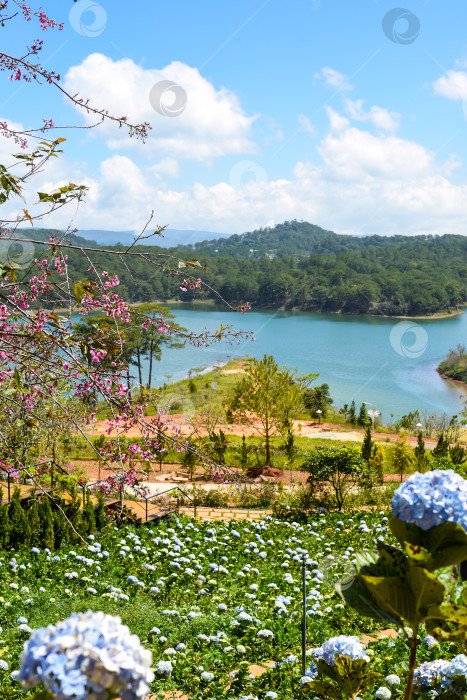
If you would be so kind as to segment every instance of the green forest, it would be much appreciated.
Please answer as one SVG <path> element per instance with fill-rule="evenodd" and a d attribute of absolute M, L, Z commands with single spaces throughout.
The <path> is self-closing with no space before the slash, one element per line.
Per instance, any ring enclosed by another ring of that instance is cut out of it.
<path fill-rule="evenodd" d="M 461 381 L 467 384 L 467 350 L 464 345 L 458 344 L 455 350 L 451 349 L 446 359 L 440 363 L 438 370 L 441 374 L 455 380 Z"/>
<path fill-rule="evenodd" d="M 177 300 L 184 301 L 217 300 L 216 291 L 234 307 L 246 301 L 257 308 L 400 316 L 413 316 L 452 312 L 467 304 L 467 238 L 459 235 L 427 236 L 371 236 L 363 237 L 339 235 L 304 222 L 292 221 L 275 227 L 178 248 L 165 249 L 155 246 L 134 246 L 133 252 L 169 254 L 184 260 L 197 259 L 203 268 L 178 268 L 176 260 L 169 262 L 170 270 L 157 270 L 141 257 L 134 257 L 125 263 L 114 258 L 112 272 L 121 279 L 120 293 L 132 303 Z M 79 251 L 69 250 L 68 261 L 71 275 L 77 279 L 88 277 L 89 264 Z M 183 276 L 191 273 L 212 287 L 183 292 L 180 288 Z M 36 240 L 46 240 L 57 231 L 38 229 L 21 231 L 23 235 Z M 90 255 L 98 268 L 106 269 L 108 254 L 96 252 Z M 73 235 L 73 242 L 89 246 L 89 241 Z M 125 246 L 115 245 L 112 250 L 125 250 Z"/>

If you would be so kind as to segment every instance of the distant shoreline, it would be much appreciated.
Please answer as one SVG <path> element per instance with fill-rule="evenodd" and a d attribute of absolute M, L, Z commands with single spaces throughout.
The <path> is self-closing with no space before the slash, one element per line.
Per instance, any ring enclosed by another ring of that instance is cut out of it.
<path fill-rule="evenodd" d="M 437 371 L 441 378 L 450 382 L 460 385 L 462 388 L 467 390 L 467 382 L 463 382 L 462 380 L 455 379 L 444 374 L 437 367 Z"/>
<path fill-rule="evenodd" d="M 463 314 L 465 309 L 459 309 L 450 313 L 444 312 L 440 312 L 429 315 L 421 315 L 411 316 L 380 314 L 368 314 L 344 313 L 340 311 L 303 310 L 298 308 L 274 307 L 262 307 L 260 308 L 252 307 L 251 311 L 274 311 L 328 314 L 339 316 L 359 316 L 371 318 L 382 318 L 412 320 L 443 320 L 455 317 Z M 144 303 L 150 303 L 162 306 L 173 306 L 179 304 L 210 306 L 214 307 L 219 306 L 230 312 L 229 308 L 210 299 L 194 300 L 185 301 L 181 300 L 172 299 L 165 301 L 155 300 L 151 302 L 134 302 L 127 305 L 132 308 L 136 308 Z M 70 309 L 62 308 L 57 309 L 40 309 L 46 313 L 50 313 L 67 314 Z M 78 307 L 73 313 L 79 313 Z"/>
<path fill-rule="evenodd" d="M 441 320 L 458 316 L 464 314 L 464 309 L 459 309 L 453 312 L 437 312 L 431 315 L 423 315 L 409 316 L 399 315 L 377 314 L 368 314 L 345 313 L 338 311 L 305 310 L 296 308 L 276 307 L 252 307 L 251 311 L 275 311 L 311 313 L 327 313 L 335 315 L 348 316 L 361 316 L 375 318 L 392 318 L 412 320 Z M 172 299 L 164 302 L 158 300 L 151 303 L 163 305 L 190 304 L 198 304 L 208 306 L 220 306 L 214 301 L 209 299 L 185 301 Z M 138 304 L 134 304 L 136 307 Z"/>

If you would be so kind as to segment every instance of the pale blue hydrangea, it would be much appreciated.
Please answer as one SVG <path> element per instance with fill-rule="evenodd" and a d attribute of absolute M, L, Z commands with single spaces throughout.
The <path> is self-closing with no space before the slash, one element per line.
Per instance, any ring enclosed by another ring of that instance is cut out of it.
<path fill-rule="evenodd" d="M 442 685 L 450 686 L 455 684 L 452 680 L 453 676 L 465 676 L 467 681 L 467 656 L 463 654 L 460 654 L 455 657 L 449 662 L 449 666 L 445 675 L 445 679 L 443 679 Z"/>
<path fill-rule="evenodd" d="M 358 637 L 341 635 L 336 637 L 331 638 L 324 643 L 320 650 L 320 654 L 316 658 L 322 658 L 328 666 L 333 666 L 337 656 L 342 655 L 348 656 L 353 659 L 363 659 L 369 662 L 369 658 L 365 653 L 365 648 L 359 640 Z"/>
<path fill-rule="evenodd" d="M 427 645 L 428 649 L 430 649 L 437 645 L 438 645 L 438 641 L 432 636 L 430 635 L 426 635 L 424 639 L 424 643 Z"/>
<path fill-rule="evenodd" d="M 422 688 L 427 686 L 438 685 L 440 681 L 446 674 L 449 668 L 449 661 L 439 659 L 434 661 L 422 663 L 414 672 L 414 686 Z"/>
<path fill-rule="evenodd" d="M 259 630 L 256 636 L 259 638 L 264 639 L 272 640 L 274 635 L 272 631 L 265 629 L 261 629 L 263 630 Z"/>
<path fill-rule="evenodd" d="M 163 676 L 170 677 L 172 672 L 172 665 L 171 661 L 159 661 L 156 666 L 156 670 L 157 674 Z"/>
<path fill-rule="evenodd" d="M 269 691 L 265 694 L 265 698 L 266 698 L 269 700 L 277 700 L 275 699 L 279 696 L 273 691 Z"/>
<path fill-rule="evenodd" d="M 390 689 L 384 686 L 381 686 L 376 692 L 374 697 L 378 700 L 390 700 L 392 694 Z"/>
<path fill-rule="evenodd" d="M 214 681 L 214 674 L 206 671 L 203 671 L 200 676 L 202 681 L 208 683 L 212 682 L 213 679 Z"/>
<path fill-rule="evenodd" d="M 403 521 L 416 525 L 425 531 L 444 522 L 453 522 L 467 529 L 467 481 L 452 470 L 434 470 L 423 474 L 417 472 L 413 475 L 395 491 L 392 503 L 393 515 Z"/>
<path fill-rule="evenodd" d="M 56 700 L 84 700 L 90 696 L 96 696 L 103 700 L 119 695 L 124 700 L 132 700 L 145 697 L 149 692 L 149 684 L 155 678 L 151 669 L 152 655 L 142 647 L 138 637 L 122 624 L 120 619 L 97 611 L 84 613 L 74 613 L 66 620 L 35 631 L 25 646 L 21 659 L 21 666 L 18 678 L 27 690 L 41 682 L 47 691 L 55 695 Z"/>
<path fill-rule="evenodd" d="M 302 686 L 313 681 L 313 679 L 311 676 L 305 675 L 306 676 L 302 676 L 299 681 L 300 686 Z"/>
<path fill-rule="evenodd" d="M 400 677 L 398 675 L 394 674 L 389 674 L 385 679 L 386 684 L 391 687 L 396 687 L 400 685 L 401 681 Z"/>
<path fill-rule="evenodd" d="M 2 659 L 0 659 L 0 670 L 7 671 L 9 667 L 7 662 Z"/>

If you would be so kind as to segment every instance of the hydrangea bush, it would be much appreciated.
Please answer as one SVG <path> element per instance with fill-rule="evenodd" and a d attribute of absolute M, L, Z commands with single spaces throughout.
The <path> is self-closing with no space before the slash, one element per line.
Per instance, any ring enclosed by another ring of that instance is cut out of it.
<path fill-rule="evenodd" d="M 40 684 L 59 700 L 73 699 L 78 700 L 110 700 L 119 696 L 123 700 L 136 700 L 149 694 L 149 684 L 155 679 L 151 668 L 152 654 L 141 646 L 139 638 L 131 634 L 128 628 L 121 624 L 121 618 L 90 611 L 83 614 L 75 613 L 62 622 L 34 631 L 25 646 L 21 659 L 21 665 L 18 677 L 26 690 Z"/>
<path fill-rule="evenodd" d="M 416 638 L 413 693 L 422 694 L 415 667 L 456 656 L 451 631 L 459 631 L 458 619 L 463 609 L 459 582 L 454 581 L 452 568 L 442 568 L 442 581 L 438 581 L 437 548 L 457 561 L 463 552 L 465 533 L 460 525 L 451 521 L 426 529 L 382 513 L 315 515 L 306 523 L 268 519 L 257 522 L 202 523 L 185 518 L 161 523 L 151 529 L 126 527 L 99 533 L 84 547 L 65 545 L 55 553 L 47 550 L 0 552 L 0 574 L 3 583 L 0 602 L 0 688 L 8 690 L 10 700 L 21 700 L 21 684 L 17 681 L 22 644 L 35 637 L 31 631 L 72 615 L 77 610 L 102 610 L 102 614 L 118 614 L 153 656 L 154 681 L 143 675 L 141 679 L 155 693 L 178 689 L 193 700 L 216 697 L 299 698 L 312 694 L 335 698 L 396 698 L 403 694 L 407 679 L 407 653 Z M 401 577 L 406 601 L 415 587 L 415 577 L 429 583 L 422 606 L 389 612 L 383 597 L 393 595 L 390 587 L 383 595 L 378 587 L 391 574 L 391 582 Z M 301 665 L 300 628 L 302 606 L 301 567 L 306 560 L 308 648 L 304 677 Z M 332 583 L 344 578 L 349 605 L 337 596 Z M 400 632 L 396 639 L 375 637 L 377 630 L 391 626 Z M 358 636 L 363 632 L 372 634 L 376 640 L 364 645 Z M 82 684 L 87 662 L 80 669 L 73 683 Z M 91 680 L 98 684 L 104 672 L 100 666 Z M 354 567 L 355 581 L 349 586 L 349 566 Z M 447 585 L 457 600 L 445 600 Z M 262 666 L 261 676 L 251 670 Z"/>

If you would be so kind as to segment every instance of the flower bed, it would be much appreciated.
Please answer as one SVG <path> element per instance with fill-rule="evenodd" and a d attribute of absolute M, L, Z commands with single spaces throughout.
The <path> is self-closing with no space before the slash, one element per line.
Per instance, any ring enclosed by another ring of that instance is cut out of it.
<path fill-rule="evenodd" d="M 22 648 L 34 629 L 66 618 L 74 612 L 92 610 L 119 616 L 152 654 L 155 679 L 150 685 L 151 692 L 165 692 L 176 689 L 193 698 L 221 698 L 227 693 L 233 698 L 292 698 L 309 696 L 308 681 L 302 678 L 300 653 L 302 597 L 301 588 L 301 566 L 305 558 L 307 573 L 307 675 L 321 659 L 334 663 L 337 654 L 324 645 L 332 637 L 373 634 L 389 625 L 363 616 L 344 603 L 333 588 L 338 580 L 344 589 L 351 585 L 355 574 L 355 555 L 358 550 L 372 549 L 380 542 L 396 543 L 388 527 L 389 512 L 319 514 L 304 522 L 274 520 L 269 516 L 260 521 L 198 522 L 184 517 L 161 523 L 151 529 L 126 527 L 89 536 L 87 547 L 63 546 L 56 552 L 34 548 L 0 553 L 1 590 L 0 605 L 0 686 L 10 700 L 25 696 L 14 672 L 19 668 Z M 359 640 L 338 640 L 336 650 L 350 649 L 356 664 L 370 659 L 373 671 L 379 674 L 364 697 L 377 697 L 386 700 L 391 692 L 397 697 L 406 677 L 408 645 L 402 630 L 396 638 L 379 637 L 360 648 Z M 457 651 L 452 642 L 437 643 L 431 637 L 418 648 L 418 663 L 456 657 Z M 249 672 L 252 665 L 264 665 L 268 670 L 257 677 Z M 316 648 L 323 648 L 322 657 L 317 656 Z"/>

